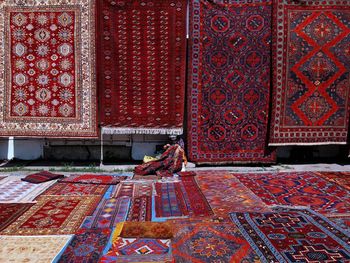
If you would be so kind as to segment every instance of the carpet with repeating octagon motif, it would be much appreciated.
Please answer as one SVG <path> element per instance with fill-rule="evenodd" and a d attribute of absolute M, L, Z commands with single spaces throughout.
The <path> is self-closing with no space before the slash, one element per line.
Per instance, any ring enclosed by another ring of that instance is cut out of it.
<path fill-rule="evenodd" d="M 176 262 L 181 263 L 194 262 L 198 263 L 213 262 L 258 262 L 259 260 L 256 253 L 252 249 L 249 244 L 240 233 L 237 227 L 229 223 L 223 224 L 219 223 L 207 222 L 208 223 L 179 224 L 177 227 L 178 231 L 172 241 L 173 256 L 174 256 Z"/>
<path fill-rule="evenodd" d="M 5 73 L 0 79 L 0 103 L 2 107 L 0 113 L 0 136 L 79 137 L 97 137 L 96 83 L 95 78 L 95 0 L 72 0 L 62 1 L 58 0 L 44 1 L 19 1 L 5 0 L 0 2 L 0 38 L 2 42 L 0 49 L 0 72 Z"/>
<path fill-rule="evenodd" d="M 318 1 L 315 6 L 315 1 L 308 0 L 302 1 L 285 1 L 279 0 L 275 1 L 273 26 L 274 30 L 274 56 L 273 63 L 274 75 L 273 108 L 270 134 L 270 145 L 338 144 L 346 144 L 348 135 L 350 95 L 349 75 L 350 71 L 349 49 L 350 33 L 350 1 L 332 0 Z"/>
<path fill-rule="evenodd" d="M 103 133 L 126 133 L 182 134 L 184 111 L 186 48 L 186 15 L 187 5 L 185 0 L 147 0 L 143 1 L 133 0 L 114 1 L 106 0 L 100 0 L 98 6 L 99 13 L 98 30 L 98 77 L 100 105 L 100 117 Z"/>
<path fill-rule="evenodd" d="M 32 207 L 4 230 L 0 232 L 2 235 L 40 235 L 63 234 L 74 234 L 81 224 L 86 215 L 90 214 L 96 207 L 100 197 L 96 196 L 40 196 Z"/>
<path fill-rule="evenodd" d="M 323 216 L 307 208 L 301 209 L 286 207 L 279 207 L 274 212 L 266 213 L 232 213 L 231 218 L 243 235 L 249 242 L 252 247 L 263 262 L 350 262 L 350 235 Z"/>
<path fill-rule="evenodd" d="M 234 174 L 243 184 L 249 188 L 267 204 L 274 205 L 310 206 L 313 210 L 323 214 L 332 214 L 330 215 L 349 213 L 350 209 L 350 192 L 338 185 L 318 177 L 316 173 L 312 172 L 283 172 L 279 173 L 258 173 Z"/>
<path fill-rule="evenodd" d="M 75 235 L 63 253 L 57 261 L 61 263 L 76 262 L 98 262 L 102 254 L 103 250 L 107 243 L 110 237 L 111 230 L 106 228 L 104 229 L 80 229 Z"/>
<path fill-rule="evenodd" d="M 261 0 L 246 1 L 242 0 L 217 1 L 201 0 L 190 0 L 190 55 L 188 103 L 188 156 L 190 160 L 199 163 L 270 163 L 275 161 L 275 151 L 267 148 L 267 136 L 270 88 L 270 60 L 271 26 L 271 1 Z"/>

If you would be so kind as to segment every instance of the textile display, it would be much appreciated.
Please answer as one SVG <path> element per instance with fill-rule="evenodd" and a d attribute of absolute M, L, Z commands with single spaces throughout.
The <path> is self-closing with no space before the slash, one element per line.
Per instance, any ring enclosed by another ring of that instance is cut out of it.
<path fill-rule="evenodd" d="M 59 0 L 43 1 L 19 1 L 5 0 L 0 2 L 0 38 L 2 42 L 0 49 L 0 72 L 5 73 L 0 79 L 0 103 L 2 107 L 0 113 L 0 136 L 47 137 L 97 137 L 96 83 L 95 78 L 95 0 L 68 0 L 63 2 Z"/>
<path fill-rule="evenodd" d="M 231 174 L 225 171 L 198 171 L 196 176 L 198 184 L 204 195 L 208 201 L 215 214 L 215 215 L 226 218 L 229 212 L 235 211 L 236 212 L 266 212 L 271 211 L 264 202 L 236 178 Z M 216 179 L 220 177 L 220 180 Z"/>
<path fill-rule="evenodd" d="M 310 0 L 302 1 L 287 1 L 277 0 L 274 10 L 274 41 L 274 56 L 273 63 L 274 75 L 273 108 L 270 134 L 270 145 L 306 145 L 329 144 L 346 144 L 349 123 L 350 87 L 349 83 L 350 65 L 349 55 L 350 27 L 350 1 L 334 1 L 328 0 L 316 2 Z"/>
<path fill-rule="evenodd" d="M 166 239 L 147 239 L 143 238 L 133 239 L 119 238 L 114 241 L 110 250 L 106 254 L 102 256 L 99 262 L 103 263 L 112 262 L 123 262 L 121 263 L 130 262 L 155 262 L 153 261 L 162 262 L 171 261 L 172 257 L 170 251 L 170 240 Z"/>
<path fill-rule="evenodd" d="M 350 233 L 350 216 L 345 216 L 341 217 L 329 217 L 328 219 L 349 233 Z"/>
<path fill-rule="evenodd" d="M 182 263 L 193 262 L 199 263 L 214 262 L 259 262 L 259 258 L 252 249 L 249 244 L 240 233 L 237 227 L 236 227 L 230 223 L 222 224 L 214 223 L 210 223 L 182 224 L 178 226 L 178 230 L 172 242 L 173 255 L 176 262 Z"/>
<path fill-rule="evenodd" d="M 133 197 L 135 184 L 132 182 L 123 182 L 117 186 L 115 190 L 111 195 L 113 197 L 121 197 L 125 196 L 129 197 Z"/>
<path fill-rule="evenodd" d="M 342 187 L 318 177 L 314 172 L 284 172 L 280 173 L 260 173 L 238 174 L 234 174 L 241 182 L 249 188 L 268 205 L 280 205 L 307 206 L 317 212 L 324 214 L 340 214 L 349 213 L 350 209 L 350 192 Z"/>
<path fill-rule="evenodd" d="M 168 0 L 160 1 L 150 0 L 140 1 L 136 0 L 120 1 L 99 0 L 98 43 L 97 52 L 99 69 L 98 70 L 98 79 L 100 95 L 100 118 L 102 127 L 102 133 L 130 134 L 134 133 L 153 134 L 182 134 L 183 130 L 185 83 L 186 48 L 186 0 Z"/>
<path fill-rule="evenodd" d="M 127 216 L 130 204 L 130 198 L 126 197 L 122 197 L 120 198 L 109 198 L 107 199 L 103 198 L 95 210 L 92 216 L 87 216 L 83 223 L 81 228 L 96 228 L 100 229 L 107 228 L 111 228 L 111 229 L 115 227 L 117 223 L 125 221 Z"/>
<path fill-rule="evenodd" d="M 34 184 L 22 181 L 19 177 L 9 176 L 2 180 L 0 184 L 0 203 L 31 203 L 34 199 L 48 188 L 55 183 L 55 181 L 51 181 L 39 184 Z"/>
<path fill-rule="evenodd" d="M 75 196 L 92 195 L 96 195 L 100 196 L 104 194 L 108 187 L 109 186 L 103 185 L 91 184 L 67 183 L 55 183 L 55 184 L 49 187 L 43 194 L 44 195 L 54 195 Z"/>
<path fill-rule="evenodd" d="M 108 185 L 114 185 L 119 184 L 119 183 L 128 178 L 125 176 L 121 176 L 103 175 L 87 174 L 84 174 L 80 175 L 72 175 L 59 181 L 61 183 L 66 183 L 85 184 L 89 184 Z"/>
<path fill-rule="evenodd" d="M 175 173 L 181 171 L 182 167 L 182 163 L 184 162 L 184 158 L 185 154 L 183 149 L 177 144 L 168 146 L 168 147 L 164 153 L 160 157 L 158 160 L 150 161 L 141 165 L 135 166 L 134 173 L 138 175 L 148 175 L 157 174 L 157 176 L 160 171 L 160 175 L 164 175 L 165 171 L 165 177 L 171 176 Z"/>
<path fill-rule="evenodd" d="M 14 222 L 4 230 L 0 232 L 3 235 L 38 235 L 61 234 L 74 234 L 81 224 L 86 215 L 88 215 L 97 205 L 99 197 L 95 196 L 41 196 L 37 199 L 37 203 L 34 205 Z"/>
<path fill-rule="evenodd" d="M 152 217 L 152 196 L 142 196 L 138 197 L 133 197 L 131 203 L 131 204 L 127 218 L 127 221 L 133 221 L 137 222 L 141 221 L 151 221 Z"/>
<path fill-rule="evenodd" d="M 60 174 L 56 174 L 46 171 L 42 171 L 40 172 L 28 175 L 20 180 L 28 182 L 30 183 L 34 183 L 37 184 L 53 180 L 59 179 L 64 177 L 65 176 Z"/>
<path fill-rule="evenodd" d="M 34 203 L 25 204 L 27 203 L 11 203 L 13 204 L 7 203 L 0 203 L 0 231 L 4 230 L 4 229 L 12 223 L 20 216 L 30 208 L 33 204 Z"/>
<path fill-rule="evenodd" d="M 252 247 L 259 256 L 262 262 L 345 262 L 350 261 L 350 236 L 342 228 L 338 227 L 325 217 L 309 209 L 281 208 L 279 210 L 269 213 L 232 213 L 231 216 L 233 221 L 238 227 L 243 235 L 249 242 Z"/>
<path fill-rule="evenodd" d="M 259 0 L 239 1 L 233 0 L 225 1 L 191 0 L 190 5 L 190 37 L 188 109 L 188 159 L 198 163 L 271 163 L 275 161 L 275 151 L 267 148 L 267 137 L 270 83 L 271 1 Z"/>
<path fill-rule="evenodd" d="M 335 183 L 340 186 L 348 190 L 350 190 L 350 173 L 348 172 L 318 172 L 315 174 L 331 182 Z"/>
<path fill-rule="evenodd" d="M 109 239 L 111 233 L 111 229 L 80 229 L 73 238 L 57 262 L 63 263 L 74 262 L 97 262 L 101 256 L 103 250 Z"/>
<path fill-rule="evenodd" d="M 124 222 L 121 231 L 119 235 L 113 235 L 113 241 L 118 237 L 129 238 L 143 238 L 164 239 L 169 239 L 173 237 L 173 233 L 174 231 L 172 223 L 166 222 Z"/>
<path fill-rule="evenodd" d="M 56 255 L 60 253 L 65 247 L 72 237 L 71 235 L 53 235 L 49 236 L 0 236 L 0 262 L 16 262 L 37 263 L 41 263 L 54 262 Z"/>

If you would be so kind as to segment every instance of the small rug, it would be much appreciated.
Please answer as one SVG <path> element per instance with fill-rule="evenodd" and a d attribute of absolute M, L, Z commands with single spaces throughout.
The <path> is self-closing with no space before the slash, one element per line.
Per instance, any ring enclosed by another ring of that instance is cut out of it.
<path fill-rule="evenodd" d="M 114 198 L 126 196 L 127 197 L 133 197 L 134 195 L 134 183 L 130 182 L 123 182 L 115 188 L 111 195 L 111 197 L 115 197 Z"/>
<path fill-rule="evenodd" d="M 170 246 L 170 239 L 149 239 L 141 238 L 135 239 L 121 238 L 117 238 L 113 243 L 111 248 L 106 254 L 102 256 L 99 262 L 103 263 L 116 262 L 163 262 L 172 261 L 171 251 Z"/>
<path fill-rule="evenodd" d="M 45 182 L 62 178 L 64 178 L 64 175 L 59 174 L 55 174 L 47 171 L 42 171 L 40 172 L 28 175 L 20 180 L 25 181 L 30 183 L 34 183 L 36 184 Z"/>
<path fill-rule="evenodd" d="M 184 187 L 184 191 L 182 192 L 186 192 L 185 199 L 188 199 L 190 207 L 190 214 L 194 216 L 209 216 L 213 214 L 213 212 L 208 202 L 199 187 L 194 176 L 183 176 L 185 177 L 181 177 L 181 181 Z"/>
<path fill-rule="evenodd" d="M 323 216 L 307 208 L 301 209 L 285 207 L 281 207 L 270 213 L 232 213 L 230 214 L 233 221 L 238 227 L 243 235 L 248 241 L 263 262 L 350 262 L 350 235 Z"/>
<path fill-rule="evenodd" d="M 249 211 L 252 212 L 256 211 L 261 212 L 266 212 L 270 211 L 266 204 L 248 188 L 242 184 L 239 180 L 229 173 L 225 171 L 198 171 L 196 178 L 198 184 L 204 195 L 208 201 L 215 214 L 220 217 L 228 218 L 228 213 L 233 211 L 240 212 L 245 212 Z"/>
<path fill-rule="evenodd" d="M 126 177 L 128 176 L 118 176 L 104 175 L 88 174 L 84 174 L 82 175 L 72 175 L 59 181 L 61 183 L 71 183 L 90 184 L 115 185 L 128 178 Z"/>
<path fill-rule="evenodd" d="M 173 237 L 174 228 L 172 223 L 166 222 L 125 222 L 118 225 L 113 235 L 113 241 L 118 237 L 129 238 L 143 238 L 164 239 L 169 239 Z M 118 227 L 119 227 L 120 231 L 118 233 Z"/>
<path fill-rule="evenodd" d="M 317 175 L 331 182 L 335 183 L 340 186 L 348 190 L 350 190 L 350 172 L 316 172 L 316 176 Z"/>
<path fill-rule="evenodd" d="M 176 262 L 181 263 L 196 262 L 196 263 L 219 262 L 259 262 L 259 258 L 252 249 L 249 244 L 240 233 L 237 227 L 230 223 L 223 224 L 219 223 L 207 222 L 207 223 L 178 224 L 176 227 L 178 231 L 177 232 L 172 240 L 172 252 Z"/>
<path fill-rule="evenodd" d="M 76 137 L 81 138 L 98 137 L 97 116 L 96 84 L 95 41 L 96 10 L 95 1 L 89 0 L 76 0 L 22 1 L 2 0 L 0 12 L 0 38 L 2 42 L 0 46 L 0 71 L 2 75 L 0 79 L 0 103 L 1 107 L 0 122 L 0 136 L 17 136 L 45 138 L 49 137 L 62 138 Z"/>
<path fill-rule="evenodd" d="M 108 187 L 107 185 L 88 184 L 70 183 L 57 183 L 53 185 L 42 194 L 45 195 L 58 195 L 73 196 L 94 195 L 98 195 L 100 196 L 104 194 Z"/>
<path fill-rule="evenodd" d="M 127 217 L 127 221 L 151 221 L 152 217 L 152 197 L 150 196 L 142 196 L 138 197 L 133 197 L 131 203 L 130 209 Z"/>
<path fill-rule="evenodd" d="M 26 182 L 20 180 L 20 177 L 14 176 L 10 176 L 0 181 L 0 203 L 26 203 L 31 202 L 39 195 L 47 189 L 47 188 L 55 183 L 55 181 L 51 181 L 40 184 L 34 184 Z"/>
<path fill-rule="evenodd" d="M 127 216 L 130 204 L 130 197 L 122 197 L 120 198 L 109 198 L 107 199 L 103 198 L 100 202 L 98 206 L 95 210 L 92 216 L 88 216 L 84 221 L 81 228 L 97 228 L 101 229 L 106 228 L 114 228 L 117 223 L 125 221 Z"/>
<path fill-rule="evenodd" d="M 4 230 L 4 229 L 12 223 L 20 216 L 30 208 L 33 204 L 34 203 L 19 203 L 15 204 L 5 203 L 6 204 L 2 203 L 0 205 L 0 231 Z"/>
<path fill-rule="evenodd" d="M 267 205 L 275 205 L 308 206 L 313 210 L 323 214 L 338 214 L 349 213 L 350 209 L 350 192 L 336 184 L 330 182 L 319 177 L 313 172 L 285 172 L 281 173 L 277 172 L 275 173 L 256 173 L 234 174 L 243 184 L 249 188 L 264 201 Z"/>
<path fill-rule="evenodd" d="M 64 263 L 82 262 L 83 263 L 94 262 L 98 262 L 101 256 L 102 252 L 108 241 L 110 237 L 111 233 L 110 229 L 104 228 L 106 229 L 80 229 L 75 235 L 63 253 L 60 257 L 57 262 Z"/>
<path fill-rule="evenodd" d="M 184 199 L 183 194 L 181 187 L 181 185 L 178 181 L 177 183 L 155 183 L 156 194 L 154 197 L 154 210 L 152 221 L 155 221 L 169 219 L 176 217 L 188 216 L 189 212 L 186 203 Z"/>
<path fill-rule="evenodd" d="M 41 196 L 37 199 L 37 203 L 34 205 L 14 222 L 0 233 L 6 235 L 37 235 L 60 234 L 74 234 L 81 224 L 86 215 L 88 215 L 96 207 L 100 197 L 96 196 Z"/>
<path fill-rule="evenodd" d="M 54 262 L 56 255 L 62 252 L 72 237 L 71 235 L 53 235 L 51 236 L 0 236 L 0 262 L 5 263 L 15 263 L 19 262 L 34 263 L 43 263 Z"/>

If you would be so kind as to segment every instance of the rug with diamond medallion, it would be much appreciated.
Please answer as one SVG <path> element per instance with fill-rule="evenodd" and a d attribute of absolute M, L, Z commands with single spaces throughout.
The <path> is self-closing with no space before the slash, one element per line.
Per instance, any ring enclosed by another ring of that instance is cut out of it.
<path fill-rule="evenodd" d="M 240 233 L 237 227 L 230 223 L 219 223 L 207 222 L 205 223 L 197 223 L 179 224 L 177 227 L 178 230 L 172 242 L 173 255 L 175 259 L 175 262 L 183 263 L 192 262 L 200 263 L 211 262 L 258 262 L 259 258 L 258 257 L 249 244 Z"/>
<path fill-rule="evenodd" d="M 96 83 L 95 78 L 95 0 L 72 0 L 62 1 L 58 0 L 30 2 L 5 0 L 0 2 L 0 37 L 3 41 L 0 47 L 0 72 L 4 72 L 4 76 L 0 78 L 0 103 L 3 107 L 0 112 L 0 136 L 53 137 L 97 137 Z"/>
<path fill-rule="evenodd" d="M 84 218 L 91 213 L 96 207 L 100 197 L 96 196 L 40 196 L 35 204 L 14 222 L 0 233 L 4 235 L 40 235 L 63 234 L 74 234 L 81 224 Z"/>
<path fill-rule="evenodd" d="M 275 151 L 267 148 L 267 136 L 270 88 L 270 60 L 271 26 L 271 1 L 259 0 L 240 1 L 232 0 L 226 1 L 190 0 L 190 11 L 189 82 L 188 101 L 188 159 L 198 163 L 270 163 L 275 161 Z"/>
<path fill-rule="evenodd" d="M 350 52 L 349 46 L 350 36 L 350 1 L 333 0 L 318 1 L 316 6 L 314 1 L 307 0 L 305 1 L 275 1 L 274 16 L 274 38 L 273 42 L 274 56 L 273 63 L 274 75 L 273 107 L 270 134 L 270 145 L 303 145 L 326 144 L 346 144 L 348 135 L 350 95 L 350 62 L 349 58 Z"/>
<path fill-rule="evenodd" d="M 269 213 L 232 213 L 231 217 L 233 221 L 238 227 L 242 234 L 250 244 L 263 262 L 350 262 L 350 234 L 330 221 L 325 217 L 307 208 L 302 208 L 280 207 Z"/>
<path fill-rule="evenodd" d="M 187 4 L 185 0 L 165 0 L 161 1 L 151 0 L 140 1 L 136 0 L 126 0 L 120 1 L 100 0 L 98 6 L 100 14 L 98 24 L 98 79 L 100 95 L 100 116 L 103 133 L 111 133 L 128 134 L 132 133 L 161 134 L 182 134 L 183 128 L 185 83 L 186 47 L 186 16 Z"/>

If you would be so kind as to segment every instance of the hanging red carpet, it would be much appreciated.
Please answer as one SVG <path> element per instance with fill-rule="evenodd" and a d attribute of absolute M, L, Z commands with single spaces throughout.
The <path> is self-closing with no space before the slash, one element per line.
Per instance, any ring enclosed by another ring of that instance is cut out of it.
<path fill-rule="evenodd" d="M 101 0 L 99 4 L 98 41 L 98 77 L 100 96 L 100 117 L 103 133 L 129 134 L 133 133 L 156 134 L 182 134 L 184 107 L 185 64 L 186 58 L 186 0 L 165 0 L 161 1 L 151 0 L 140 1 L 136 0 L 113 1 Z"/>
<path fill-rule="evenodd" d="M 296 145 L 319 144 L 346 144 L 349 123 L 350 85 L 350 62 L 349 58 L 350 54 L 349 42 L 350 38 L 350 1 L 318 1 L 316 6 L 314 1 L 287 1 L 278 0 L 274 10 L 274 58 L 273 62 L 274 76 L 274 86 L 272 124 L 270 140 L 270 145 Z"/>
<path fill-rule="evenodd" d="M 55 137 L 97 137 L 96 108 L 95 57 L 95 0 L 70 0 L 63 2 L 58 0 L 48 1 L 38 1 L 34 4 L 29 1 L 16 1 L 6 0 L 0 2 L 0 38 L 2 42 L 0 46 L 0 71 L 2 75 L 0 79 L 0 136 Z"/>
<path fill-rule="evenodd" d="M 275 153 L 266 149 L 270 80 L 271 2 L 258 0 L 248 1 L 238 1 L 242 3 L 237 5 L 237 1 L 225 1 L 226 4 L 214 3 L 223 1 L 192 0 L 190 10 L 190 59 L 188 105 L 188 136 L 189 160 L 200 163 L 246 163 L 251 162 L 260 163 L 275 162 Z"/>

